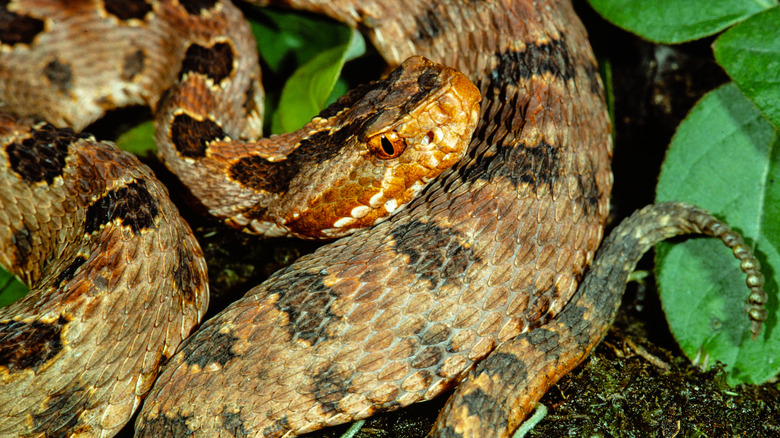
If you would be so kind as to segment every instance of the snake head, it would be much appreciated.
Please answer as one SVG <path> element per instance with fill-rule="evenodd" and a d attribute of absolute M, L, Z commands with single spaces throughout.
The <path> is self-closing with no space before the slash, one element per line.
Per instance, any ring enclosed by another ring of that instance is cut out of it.
<path fill-rule="evenodd" d="M 287 195 L 292 208 L 277 213 L 281 223 L 294 235 L 306 238 L 335 238 L 378 223 L 400 210 L 419 194 L 428 183 L 455 164 L 464 155 L 478 120 L 481 96 L 476 86 L 464 75 L 450 68 L 416 56 L 406 60 L 386 78 L 357 88 L 327 108 L 302 129 L 306 134 L 288 157 L 300 171 L 291 181 Z"/>

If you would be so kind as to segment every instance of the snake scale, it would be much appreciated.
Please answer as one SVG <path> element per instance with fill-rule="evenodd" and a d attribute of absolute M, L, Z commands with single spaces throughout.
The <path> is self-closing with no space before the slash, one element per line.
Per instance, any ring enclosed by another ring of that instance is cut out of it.
<path fill-rule="evenodd" d="M 149 170 L 131 156 L 78 131 L 116 104 L 145 103 L 158 110 L 157 140 L 168 165 L 185 181 L 219 183 L 221 177 L 240 189 L 267 187 L 236 167 L 217 164 L 204 173 L 198 166 L 228 139 L 246 140 L 259 135 L 261 90 L 252 41 L 238 10 L 224 1 L 98 1 L 69 3 L 0 1 L 0 101 L 22 117 L 0 116 L 0 139 L 4 168 L 0 182 L 2 262 L 35 288 L 28 297 L 0 312 L 0 434 L 31 436 L 113 436 L 147 397 L 136 421 L 136 436 L 291 436 L 430 399 L 458 385 L 432 432 L 434 436 L 507 436 L 548 387 L 585 357 L 605 333 L 619 302 L 625 278 L 638 257 L 656 241 L 680 233 L 701 232 L 721 237 L 740 259 L 752 290 L 749 311 L 756 332 L 764 316 L 762 282 L 756 263 L 737 236 L 707 214 L 688 205 L 664 204 L 649 208 L 616 229 L 596 259 L 611 189 L 609 128 L 600 80 L 585 33 L 567 0 L 359 1 L 286 1 L 279 4 L 330 16 L 366 33 L 391 67 L 416 54 L 453 67 L 470 77 L 483 96 L 475 131 L 463 157 L 424 188 L 413 183 L 408 190 L 420 193 L 409 206 L 373 228 L 356 231 L 304 257 L 246 294 L 182 341 L 202 316 L 208 301 L 205 268 L 198 245 Z M 226 222 L 263 231 L 269 208 L 227 205 L 209 187 L 191 189 L 212 212 L 223 209 Z M 14 57 L 39 40 L 62 41 L 61 28 L 81 29 L 71 43 L 26 64 Z M 352 129 L 325 131 L 324 140 L 353 131 L 370 138 L 375 119 L 358 111 Z M 102 59 L 115 79 L 100 88 L 96 77 L 78 74 Z M 378 153 L 396 154 L 396 133 L 375 141 Z M 394 214 L 396 205 L 375 191 L 367 202 Z M 415 136 L 425 144 L 444 136 L 432 128 Z M 362 207 L 338 224 L 348 226 L 367 214 Z M 283 227 L 276 234 L 309 235 Z M 133 43 L 139 28 L 149 37 Z M 432 79 L 411 81 L 428 89 Z M 28 121 L 25 116 L 41 117 L 50 123 Z M 167 363 L 154 382 L 160 362 Z"/>

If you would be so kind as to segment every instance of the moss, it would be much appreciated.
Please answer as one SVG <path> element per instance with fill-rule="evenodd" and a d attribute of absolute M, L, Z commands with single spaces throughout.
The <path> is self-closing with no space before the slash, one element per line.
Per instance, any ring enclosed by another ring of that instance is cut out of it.
<path fill-rule="evenodd" d="M 670 366 L 668 370 L 658 367 L 639 355 L 629 346 L 628 337 L 618 329 L 613 330 L 587 361 L 555 386 L 542 400 L 551 410 L 545 420 L 534 428 L 528 436 L 534 437 L 584 436 L 657 437 L 696 437 L 769 436 L 780 433 L 780 392 L 775 385 L 729 387 L 726 383 L 726 372 L 719 366 L 705 372 L 694 367 L 684 358 L 673 355 L 670 351 L 654 346 L 645 339 L 633 341 Z"/>

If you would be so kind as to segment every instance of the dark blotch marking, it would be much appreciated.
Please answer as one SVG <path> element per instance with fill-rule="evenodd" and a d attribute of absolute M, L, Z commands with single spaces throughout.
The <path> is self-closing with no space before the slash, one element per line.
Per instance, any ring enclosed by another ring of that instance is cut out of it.
<path fill-rule="evenodd" d="M 190 45 L 182 62 L 182 66 L 178 76 L 180 80 L 186 73 L 191 72 L 199 73 L 213 80 L 215 84 L 218 84 L 224 79 L 230 76 L 233 71 L 234 52 L 230 44 L 223 42 L 219 42 L 208 48 L 197 44 Z"/>
<path fill-rule="evenodd" d="M 66 268 L 62 270 L 58 276 L 56 283 L 57 287 L 62 287 L 70 281 L 74 276 L 79 267 L 85 263 L 87 259 L 82 256 L 77 256 Z"/>
<path fill-rule="evenodd" d="M 438 75 L 432 72 L 427 72 L 429 73 L 424 73 L 419 76 L 417 80 L 418 85 L 421 89 L 428 90 L 432 88 L 436 85 L 438 81 L 437 82 Z"/>
<path fill-rule="evenodd" d="M 180 4 L 184 7 L 189 14 L 194 15 L 200 15 L 204 11 L 211 9 L 217 4 L 217 0 L 179 0 Z"/>
<path fill-rule="evenodd" d="M 90 138 L 90 135 L 76 134 L 71 128 L 57 128 L 49 124 L 45 124 L 39 128 L 30 132 L 30 137 L 23 140 L 19 143 L 11 143 L 6 148 L 12 170 L 18 174 L 23 180 L 29 183 L 44 181 L 50 185 L 56 177 L 61 175 L 64 167 L 69 145 L 79 139 Z"/>
<path fill-rule="evenodd" d="M 367 93 L 375 89 L 377 82 L 370 82 L 358 86 L 351 90 L 346 94 L 342 96 L 319 113 L 318 117 L 325 119 L 332 117 L 344 110 L 353 106 L 357 102 L 365 97 Z"/>
<path fill-rule="evenodd" d="M 227 135 L 220 126 L 210 119 L 206 119 L 199 121 L 186 114 L 178 114 L 174 119 L 170 128 L 171 138 L 174 145 L 181 155 L 192 158 L 200 158 L 204 157 L 208 147 L 208 143 L 214 141 L 224 139 Z"/>
<path fill-rule="evenodd" d="M 230 166 L 229 171 L 230 178 L 245 187 L 261 190 L 274 193 L 281 193 L 286 191 L 289 187 L 291 180 L 301 170 L 296 167 L 288 160 L 276 163 L 272 163 L 264 158 L 254 155 L 250 155 L 240 159 Z"/>
<path fill-rule="evenodd" d="M 324 162 L 336 157 L 346 143 L 356 132 L 360 132 L 368 121 L 365 119 L 357 119 L 337 130 L 330 133 L 323 131 L 318 132 L 301 141 L 301 145 L 291 153 L 287 161 L 292 160 L 300 164 L 315 162 Z"/>
<path fill-rule="evenodd" d="M 315 399 L 321 406 L 324 413 L 342 413 L 338 406 L 339 401 L 347 397 L 350 393 L 349 389 L 351 385 L 351 377 L 340 373 L 331 367 L 316 373 L 311 376 L 313 393 Z"/>
<path fill-rule="evenodd" d="M 28 264 L 33 251 L 34 243 L 33 236 L 27 228 L 23 228 L 14 232 L 12 238 L 12 244 L 16 247 L 15 256 L 15 264 L 22 268 L 29 268 Z"/>
<path fill-rule="evenodd" d="M 283 161 L 272 163 L 261 157 L 254 155 L 242 158 L 229 167 L 230 176 L 233 180 L 246 187 L 276 193 L 281 193 L 287 191 L 293 178 L 304 168 L 313 163 L 321 164 L 335 157 L 346 144 L 349 138 L 360 129 L 365 118 L 351 123 L 330 134 L 326 131 L 320 131 L 301 141 L 300 145 L 288 155 L 287 159 Z"/>
<path fill-rule="evenodd" d="M 259 109 L 255 100 L 255 96 L 257 92 L 257 84 L 255 79 L 252 79 L 249 84 L 245 92 L 245 97 L 242 106 L 244 109 L 245 114 L 259 113 Z"/>
<path fill-rule="evenodd" d="M 585 175 L 581 174 L 577 174 L 577 181 L 579 197 L 581 200 L 580 205 L 584 206 L 586 214 L 596 212 L 603 197 L 595 178 L 588 175 L 595 175 L 595 172 L 588 172 L 590 173 Z"/>
<path fill-rule="evenodd" d="M 515 85 L 534 76 L 538 76 L 548 73 L 564 80 L 574 79 L 576 71 L 574 59 L 564 39 L 560 39 L 538 44 L 531 44 L 521 51 L 509 50 L 495 54 L 499 62 L 497 66 L 489 75 L 491 84 L 511 84 Z"/>
<path fill-rule="evenodd" d="M 352 107 L 361 100 L 366 100 L 368 106 L 380 107 L 385 102 L 393 102 L 398 105 L 397 113 L 402 115 L 411 111 L 422 101 L 429 97 L 432 90 L 441 85 L 440 74 L 434 71 L 430 71 L 416 76 L 416 89 L 410 92 L 410 87 L 399 87 L 399 83 L 409 83 L 409 78 L 401 79 L 408 75 L 408 67 L 401 67 L 394 69 L 387 78 L 358 86 L 319 113 L 319 117 L 326 119 L 334 116 L 345 109 Z M 368 125 L 381 115 L 377 115 L 373 117 L 365 117 L 361 121 L 357 120 L 352 123 L 351 129 L 355 129 L 359 123 L 362 123 L 361 129 Z"/>
<path fill-rule="evenodd" d="M 597 65 L 591 63 L 587 63 L 585 67 L 585 74 L 588 79 L 589 87 L 590 92 L 601 97 L 603 93 L 603 88 L 600 81 L 600 77 Z"/>
<path fill-rule="evenodd" d="M 454 230 L 440 227 L 435 224 L 414 220 L 405 225 L 397 227 L 392 230 L 396 251 L 409 257 L 409 268 L 422 279 L 430 282 L 432 288 L 436 288 L 441 281 L 448 282 L 464 273 L 470 264 L 480 260 L 470 248 L 466 248 L 464 244 L 467 240 L 465 236 Z"/>
<path fill-rule="evenodd" d="M 529 184 L 537 189 L 542 186 L 552 187 L 559 172 L 559 164 L 561 161 L 561 153 L 560 148 L 552 145 L 542 140 L 535 146 L 530 147 L 523 145 L 519 148 L 519 153 L 515 158 L 514 166 L 512 165 L 504 167 L 505 176 L 509 177 L 516 185 L 517 182 Z"/>
<path fill-rule="evenodd" d="M 570 328 L 570 332 L 574 340 L 581 349 L 588 347 L 593 343 L 593 335 L 587 327 L 593 323 L 585 319 L 584 315 L 588 308 L 578 305 L 571 304 L 566 307 L 564 311 L 555 318 L 565 326 Z"/>
<path fill-rule="evenodd" d="M 70 88 L 72 84 L 72 72 L 70 66 L 66 63 L 60 62 L 57 58 L 47 64 L 44 68 L 43 72 L 49 82 L 62 92 L 67 92 Z"/>
<path fill-rule="evenodd" d="M 402 66 L 394 70 L 385 80 L 381 81 L 377 84 L 388 91 L 388 95 L 385 99 L 389 101 L 398 101 L 402 104 L 398 113 L 403 114 L 410 112 L 422 101 L 428 98 L 432 90 L 442 83 L 439 81 L 440 73 L 432 72 L 423 73 L 418 76 L 416 81 L 417 89 L 411 94 L 407 96 L 408 90 L 397 90 L 392 87 L 397 87 L 397 83 L 401 82 L 401 78 L 408 75 L 407 69 Z M 403 93 L 403 99 L 392 97 L 397 93 Z"/>
<path fill-rule="evenodd" d="M 407 77 L 409 66 L 395 70 L 384 80 L 359 87 L 321 112 L 319 117 L 327 119 L 335 116 L 348 107 L 360 101 L 360 107 L 371 106 L 384 106 L 388 111 L 370 114 L 359 110 L 350 119 L 340 120 L 345 123 L 332 132 L 320 131 L 302 140 L 297 148 L 290 153 L 286 160 L 272 163 L 258 156 L 248 156 L 236 161 L 230 168 L 230 175 L 233 180 L 248 188 L 275 193 L 281 193 L 287 191 L 291 182 L 301 171 L 312 163 L 319 165 L 337 156 L 347 143 L 353 139 L 365 141 L 378 125 L 384 125 L 400 115 L 406 114 L 430 96 L 432 91 L 441 85 L 438 73 L 427 72 L 411 79 Z M 411 86 L 400 88 L 399 83 Z"/>
<path fill-rule="evenodd" d="M 232 359 L 239 356 L 231 351 L 232 345 L 239 340 L 230 333 L 216 332 L 207 337 L 201 337 L 198 343 L 185 341 L 185 345 L 182 349 L 182 354 L 184 363 L 190 366 L 197 365 L 202 369 L 209 364 L 214 363 L 219 364 L 221 368 Z"/>
<path fill-rule="evenodd" d="M 44 409 L 32 413 L 32 432 L 47 437 L 65 437 L 74 435 L 85 436 L 94 435 L 91 427 L 82 423 L 79 417 L 86 410 L 95 404 L 87 390 L 79 386 L 70 386 L 50 396 L 46 401 Z"/>
<path fill-rule="evenodd" d="M 122 69 L 121 76 L 123 80 L 130 81 L 137 75 L 143 71 L 146 58 L 144 51 L 140 49 L 125 57 Z"/>
<path fill-rule="evenodd" d="M 235 412 L 237 413 L 223 411 L 221 415 L 222 423 L 223 428 L 232 434 L 235 438 L 246 438 L 250 436 L 250 431 L 244 427 L 244 421 L 241 419 L 240 412 Z"/>
<path fill-rule="evenodd" d="M 512 354 L 494 351 L 480 364 L 479 368 L 480 372 L 484 373 L 490 377 L 498 376 L 499 380 L 506 382 L 518 382 L 523 381 L 526 377 L 525 364 L 514 355 Z"/>
<path fill-rule="evenodd" d="M 502 177 L 507 178 L 515 188 L 520 184 L 530 184 L 536 192 L 541 187 L 552 188 L 559 173 L 559 164 L 561 160 L 561 153 L 560 148 L 541 140 L 535 146 L 527 146 L 522 144 L 508 145 L 501 141 L 495 143 L 495 151 L 490 151 L 476 158 L 474 165 L 463 169 L 460 174 L 461 181 L 466 182 L 473 179 L 489 180 Z"/>
<path fill-rule="evenodd" d="M 12 46 L 17 43 L 26 44 L 31 44 L 36 36 L 44 30 L 44 23 L 42 20 L 12 12 L 7 9 L 9 2 L 8 0 L 0 0 L 0 44 Z"/>
<path fill-rule="evenodd" d="M 106 12 L 115 16 L 121 20 L 138 19 L 143 20 L 147 13 L 152 11 L 152 6 L 145 1 L 109 0 L 105 0 L 103 1 Z"/>
<path fill-rule="evenodd" d="M 49 323 L 39 321 L 27 322 L 16 321 L 0 322 L 0 365 L 12 373 L 28 369 L 36 371 L 41 366 L 54 357 L 62 350 L 63 346 L 61 337 L 63 328 L 69 321 L 61 315 L 57 321 Z"/>
<path fill-rule="evenodd" d="M 544 352 L 545 357 L 545 361 L 548 361 L 550 356 L 557 354 L 560 343 L 559 341 L 560 335 L 553 331 L 543 328 L 538 328 L 528 332 L 526 338 L 530 344 L 534 346 L 538 351 Z"/>
<path fill-rule="evenodd" d="M 268 438 L 279 438 L 285 435 L 288 431 L 292 430 L 287 415 L 281 419 L 276 420 L 270 425 L 263 430 L 263 437 Z"/>
<path fill-rule="evenodd" d="M 431 367 L 437 365 L 441 363 L 443 354 L 440 348 L 436 346 L 429 346 L 415 356 L 410 363 L 413 368 L 418 369 Z"/>
<path fill-rule="evenodd" d="M 194 262 L 190 256 L 184 245 L 180 245 L 176 250 L 177 263 L 175 268 L 172 273 L 174 283 L 182 298 L 182 301 L 186 304 L 193 304 L 195 300 L 196 290 L 200 290 L 203 286 L 200 276 L 193 270 Z"/>
<path fill-rule="evenodd" d="M 135 434 L 140 437 L 161 438 L 182 438 L 191 436 L 195 433 L 187 427 L 186 423 L 190 416 L 184 416 L 177 413 L 173 416 L 169 417 L 165 414 L 161 414 L 157 417 L 152 419 L 144 419 L 142 429 Z"/>
<path fill-rule="evenodd" d="M 467 407 L 469 416 L 474 416 L 485 419 L 507 418 L 508 413 L 504 412 L 505 410 L 500 407 L 497 399 L 484 392 L 481 388 L 475 388 L 462 396 L 462 403 Z"/>
<path fill-rule="evenodd" d="M 136 235 L 142 230 L 152 228 L 154 224 L 154 220 L 159 214 L 157 203 L 147 189 L 143 180 L 139 180 L 122 187 L 108 191 L 98 199 L 92 202 L 86 211 L 85 226 L 85 233 L 90 234 L 99 230 L 101 226 L 119 219 L 122 225 L 130 227 Z"/>
<path fill-rule="evenodd" d="M 429 97 L 432 89 L 440 85 L 438 80 L 438 75 L 427 73 L 419 76 L 418 83 L 419 88 L 414 93 L 404 100 L 403 105 L 400 111 L 401 114 L 405 114 L 410 112 L 421 102 Z"/>
<path fill-rule="evenodd" d="M 301 339 L 313 346 L 330 337 L 328 330 L 330 320 L 337 317 L 329 310 L 338 297 L 332 289 L 323 283 L 323 277 L 306 272 L 294 272 L 285 277 L 284 285 L 276 290 L 280 297 L 274 305 L 279 311 L 288 314 L 289 325 L 285 328 L 293 339 Z"/>
<path fill-rule="evenodd" d="M 438 12 L 433 9 L 437 6 L 433 5 L 430 9 L 414 18 L 415 25 L 417 30 L 413 38 L 414 42 L 420 42 L 433 40 L 441 34 L 445 25 L 441 21 L 438 16 Z"/>

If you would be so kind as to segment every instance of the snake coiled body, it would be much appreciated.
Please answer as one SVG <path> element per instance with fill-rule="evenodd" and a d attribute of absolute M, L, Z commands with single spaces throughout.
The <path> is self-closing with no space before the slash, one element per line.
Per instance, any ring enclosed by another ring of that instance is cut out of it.
<path fill-rule="evenodd" d="M 454 386 L 463 374 L 500 344 L 555 317 L 569 301 L 601 238 L 611 183 L 609 126 L 596 67 L 584 32 L 568 2 L 355 2 L 292 3 L 292 7 L 326 13 L 366 32 L 391 66 L 416 53 L 457 68 L 475 81 L 483 96 L 480 120 L 465 157 L 426 188 L 409 207 L 385 223 L 336 241 L 280 272 L 202 326 L 165 368 L 135 424 L 139 436 L 176 436 L 186 432 L 206 436 L 260 435 L 289 436 L 429 399 Z"/>
<path fill-rule="evenodd" d="M 0 260 L 31 287 L 31 293 L 11 306 L 0 310 L 0 379 L 3 397 L 0 406 L 0 436 L 97 436 L 114 434 L 127 422 L 153 384 L 161 362 L 170 357 L 203 316 L 209 300 L 205 266 L 199 245 L 155 176 L 132 155 L 67 129 L 0 116 L 0 141 L 5 169 L 0 178 L 0 201 L 3 207 L 0 234 L 3 244 Z"/>
<path fill-rule="evenodd" d="M 478 86 L 483 100 L 474 134 L 463 157 L 426 187 L 413 186 L 420 196 L 386 222 L 335 241 L 278 273 L 209 321 L 183 343 L 161 373 L 136 420 L 137 436 L 290 436 L 434 398 L 466 379 L 433 432 L 440 436 L 505 436 L 546 388 L 580 361 L 602 336 L 621 293 L 616 287 L 602 295 L 576 291 L 601 239 L 611 185 L 609 125 L 596 66 L 584 31 L 568 1 L 345 1 L 279 2 L 328 15 L 364 31 L 392 67 L 417 54 L 461 70 Z M 14 395 L 41 395 L 26 406 L 5 404 L 0 429 L 28 436 L 111 435 L 127 421 L 154 378 L 160 361 L 167 358 L 205 309 L 205 274 L 199 249 L 152 176 L 131 157 L 66 129 L 3 117 L 0 130 L 6 171 L 0 191 L 5 209 L 18 204 L 8 193 L 25 193 L 23 199 L 65 198 L 65 227 L 42 209 L 24 210 L 2 223 L 3 262 L 42 290 L 79 288 L 72 307 L 26 316 L 19 308 L 37 308 L 37 291 L 0 318 L 2 384 L 26 378 Z M 142 102 L 158 109 L 157 139 L 169 166 L 186 182 L 196 162 L 225 139 L 251 140 L 259 134 L 260 106 L 259 75 L 249 34 L 235 7 L 219 1 L 126 3 L 106 1 L 70 8 L 45 2 L 70 30 L 87 28 L 90 14 L 119 29 L 107 83 L 78 74 L 90 57 L 71 52 L 46 53 L 23 65 L 25 47 L 40 39 L 62 36 L 15 2 L 4 2 L 3 21 L 14 24 L 0 38 L 20 60 L 0 65 L 0 86 L 5 104 L 21 113 L 80 129 L 112 106 Z M 98 331 L 89 354 L 76 354 L 75 368 L 104 355 L 109 365 L 119 357 L 122 365 L 70 370 L 71 380 L 41 377 L 89 331 Z M 151 284 L 145 270 L 87 272 L 84 266 L 115 270 L 125 256 L 133 269 L 144 266 L 116 248 L 123 244 L 160 261 L 146 261 L 168 276 Z M 109 305 L 105 289 L 122 279 L 138 301 Z M 232 225 L 249 225 L 263 209 L 225 206 Z M 122 332 L 109 312 L 85 323 L 74 317 L 105 310 L 130 316 Z M 132 46 L 125 35 L 139 29 L 153 33 L 148 45 Z M 218 170 L 204 175 L 234 183 L 247 173 Z M 224 202 L 207 189 L 204 204 L 217 211 Z M 52 109 L 57 101 L 88 109 L 83 113 Z M 31 85 L 20 83 L 25 71 L 42 72 Z M 164 51 L 177 59 L 173 67 L 160 68 Z M 80 197 L 84 209 L 71 212 L 67 199 Z M 519 393 L 506 395 L 499 387 L 508 380 Z M 125 333 L 138 333 L 155 342 L 141 343 Z M 73 236 L 85 237 L 86 245 L 69 246 Z M 490 421 L 473 410 L 489 405 Z M 56 222 L 56 234 L 35 224 Z M 55 171 L 38 171 L 40 163 L 53 163 Z M 424 141 L 436 140 L 438 134 L 422 131 Z M 619 236 L 632 242 L 640 235 L 624 232 Z M 128 389 L 102 396 L 105 387 Z M 138 349 L 147 352 L 139 360 L 129 359 Z M 39 110 L 23 103 L 27 100 L 42 102 Z M 106 337 L 116 336 L 116 346 L 106 347 Z M 90 158 L 106 169 L 91 170 Z M 159 295 L 139 293 L 152 287 Z"/>

